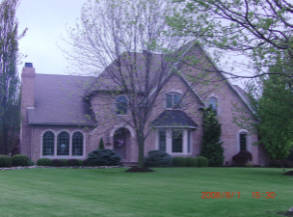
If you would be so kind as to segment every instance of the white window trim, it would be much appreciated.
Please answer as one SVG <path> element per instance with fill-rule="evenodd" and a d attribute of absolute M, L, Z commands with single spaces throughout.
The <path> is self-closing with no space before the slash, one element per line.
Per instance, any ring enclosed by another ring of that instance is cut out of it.
<path fill-rule="evenodd" d="M 50 129 L 47 129 L 42 131 L 40 141 L 40 158 L 57 159 L 84 159 L 86 156 L 86 137 L 84 132 L 80 130 L 75 130 L 71 132 L 71 131 L 65 129 L 63 130 L 58 130 L 58 131 Z M 65 132 L 69 133 L 69 155 L 57 155 L 57 148 L 58 136 L 61 132 Z M 54 155 L 43 155 L 43 135 L 48 131 L 52 132 L 54 135 Z M 79 132 L 82 133 L 83 137 L 83 155 L 79 156 L 72 155 L 72 137 L 75 132 Z"/>
<path fill-rule="evenodd" d="M 188 152 L 188 137 L 187 139 L 189 129 L 182 129 L 183 133 L 183 152 L 179 153 L 180 152 L 172 152 L 172 130 L 175 130 L 172 128 L 167 128 L 169 129 L 164 128 L 164 129 L 166 132 L 166 153 L 170 154 L 172 156 L 184 156 L 191 155 L 193 150 L 192 143 L 192 131 L 190 134 L 190 152 Z M 159 150 L 159 132 L 161 129 L 162 128 L 158 128 L 157 130 L 156 128 L 156 150 Z"/>

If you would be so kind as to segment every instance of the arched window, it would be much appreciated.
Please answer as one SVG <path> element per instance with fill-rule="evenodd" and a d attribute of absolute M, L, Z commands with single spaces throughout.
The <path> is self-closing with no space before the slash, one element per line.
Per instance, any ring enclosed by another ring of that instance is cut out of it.
<path fill-rule="evenodd" d="M 69 155 L 69 134 L 66 132 L 62 132 L 58 135 L 57 140 L 57 155 Z"/>
<path fill-rule="evenodd" d="M 239 135 L 239 139 L 240 151 L 247 151 L 247 133 L 245 132 L 241 132 Z"/>
<path fill-rule="evenodd" d="M 171 93 L 167 93 L 166 96 L 166 108 L 179 108 L 180 106 L 182 95 L 180 93 L 174 92 L 169 92 Z"/>
<path fill-rule="evenodd" d="M 122 115 L 127 114 L 128 101 L 126 97 L 124 96 L 120 96 L 116 98 L 116 114 Z"/>
<path fill-rule="evenodd" d="M 72 155 L 75 156 L 82 156 L 83 154 L 83 134 L 80 132 L 75 132 L 72 137 Z"/>
<path fill-rule="evenodd" d="M 48 131 L 43 134 L 43 146 L 42 150 L 43 152 L 43 156 L 49 156 L 54 155 L 54 137 L 55 137 L 53 132 L 49 131 Z"/>
<path fill-rule="evenodd" d="M 213 111 L 217 112 L 218 106 L 217 98 L 215 97 L 210 97 L 208 101 L 208 106 L 212 108 Z"/>

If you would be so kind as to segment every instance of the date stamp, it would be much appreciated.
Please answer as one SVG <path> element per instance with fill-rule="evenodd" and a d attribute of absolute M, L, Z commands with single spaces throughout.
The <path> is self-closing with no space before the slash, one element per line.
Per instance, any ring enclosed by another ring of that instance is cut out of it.
<path fill-rule="evenodd" d="M 233 198 L 240 199 L 241 193 L 239 192 L 202 192 L 201 198 L 204 199 L 231 199 Z M 258 199 L 262 198 L 269 199 L 275 199 L 276 197 L 276 193 L 274 192 L 252 192 L 251 196 L 252 196 L 253 199 Z"/>

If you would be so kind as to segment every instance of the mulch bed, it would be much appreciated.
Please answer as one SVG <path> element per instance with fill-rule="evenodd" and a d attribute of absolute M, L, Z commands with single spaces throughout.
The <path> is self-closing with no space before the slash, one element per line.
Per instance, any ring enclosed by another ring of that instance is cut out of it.
<path fill-rule="evenodd" d="M 140 168 L 142 167 L 138 167 L 134 166 L 136 167 L 131 167 L 125 171 L 128 172 L 135 172 L 133 173 L 140 172 L 155 172 L 151 169 L 146 167 Z"/>
<path fill-rule="evenodd" d="M 277 214 L 289 217 L 293 217 L 293 212 L 292 212 L 286 211 L 288 212 L 281 212 L 277 213 Z"/>
<path fill-rule="evenodd" d="M 293 176 L 293 170 L 289 171 L 283 174 L 289 176 Z M 293 214 L 292 215 L 293 217 Z"/>

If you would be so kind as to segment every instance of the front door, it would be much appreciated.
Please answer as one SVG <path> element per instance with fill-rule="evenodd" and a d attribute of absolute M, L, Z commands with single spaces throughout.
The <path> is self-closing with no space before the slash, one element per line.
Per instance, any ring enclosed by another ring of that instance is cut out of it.
<path fill-rule="evenodd" d="M 121 157 L 122 161 L 128 160 L 127 159 L 127 149 L 129 148 L 130 134 L 129 130 L 125 128 L 121 128 L 117 130 L 116 131 L 114 135 L 114 151 Z"/>

